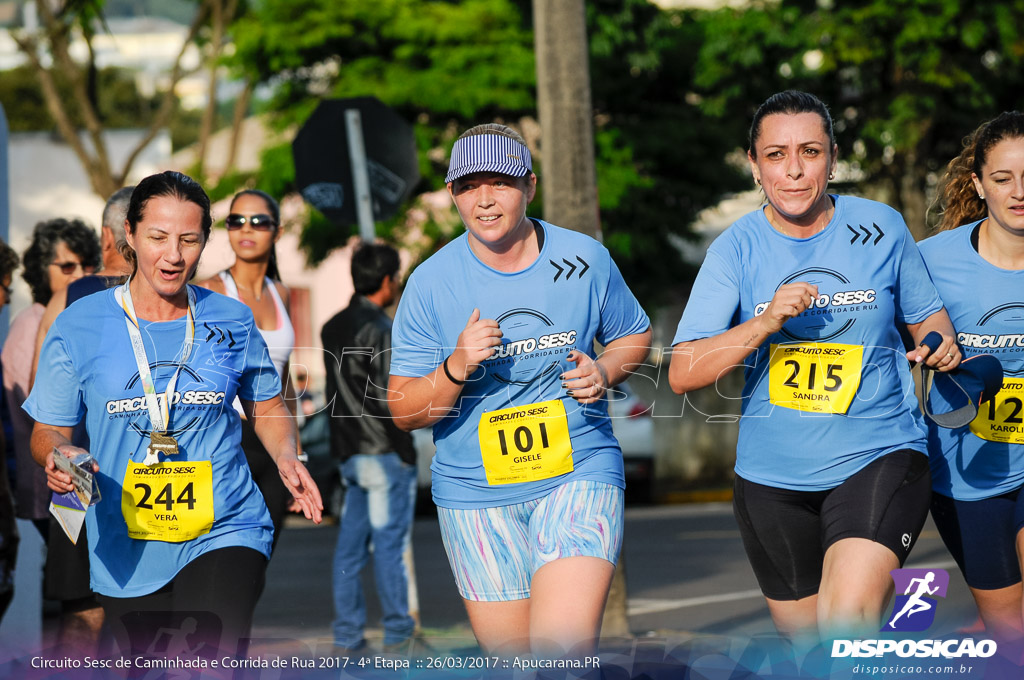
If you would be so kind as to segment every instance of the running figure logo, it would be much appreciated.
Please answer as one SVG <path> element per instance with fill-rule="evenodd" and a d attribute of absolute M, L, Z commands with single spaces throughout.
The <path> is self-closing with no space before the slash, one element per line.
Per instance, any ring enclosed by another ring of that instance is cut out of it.
<path fill-rule="evenodd" d="M 881 630 L 886 631 L 917 632 L 926 630 L 934 621 L 937 603 L 933 596 L 946 597 L 949 580 L 949 574 L 943 569 L 897 569 L 890 572 L 894 581 L 896 595 L 891 616 Z"/>

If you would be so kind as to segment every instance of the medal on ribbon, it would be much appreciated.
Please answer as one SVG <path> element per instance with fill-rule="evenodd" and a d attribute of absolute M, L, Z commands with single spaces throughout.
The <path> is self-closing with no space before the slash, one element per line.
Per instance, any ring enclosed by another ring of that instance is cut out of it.
<path fill-rule="evenodd" d="M 147 449 L 147 454 L 143 464 L 148 466 L 158 463 L 160 454 L 167 456 L 177 455 L 179 452 L 177 440 L 163 432 L 158 432 L 154 430 L 150 435 L 150 443 Z"/>
<path fill-rule="evenodd" d="M 177 455 L 179 451 L 177 440 L 169 434 L 170 413 L 178 377 L 182 367 L 187 361 L 193 349 L 195 332 L 194 309 L 195 297 L 191 287 L 187 287 L 188 305 L 186 317 L 184 345 L 175 371 L 168 383 L 161 401 L 157 397 L 155 385 L 150 368 L 129 288 L 130 280 L 115 290 L 115 297 L 121 305 L 125 315 L 126 324 L 137 365 L 147 407 L 150 424 L 150 439 L 144 463 L 147 467 L 160 462 L 160 455 L 169 456 Z"/>

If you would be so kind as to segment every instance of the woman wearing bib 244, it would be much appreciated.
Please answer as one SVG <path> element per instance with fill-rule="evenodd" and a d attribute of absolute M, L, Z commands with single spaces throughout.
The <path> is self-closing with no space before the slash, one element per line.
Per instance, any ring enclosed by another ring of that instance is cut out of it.
<path fill-rule="evenodd" d="M 768 204 L 731 225 L 710 247 L 677 330 L 669 379 L 679 393 L 704 387 L 740 364 L 745 375 L 733 504 L 745 547 L 777 628 L 784 634 L 877 626 L 892 586 L 889 572 L 903 564 L 927 515 L 929 484 L 924 424 L 916 411 L 907 359 L 947 370 L 959 364 L 952 327 L 901 215 L 879 203 L 825 192 L 836 163 L 837 149 L 827 108 L 813 95 L 790 91 L 774 95 L 759 107 L 751 127 L 748 157 L 755 181 L 762 186 Z M 906 323 L 917 343 L 932 329 L 941 333 L 944 341 L 933 354 L 925 346 L 904 355 L 894 319 Z"/>
<path fill-rule="evenodd" d="M 46 469 L 49 488 L 63 493 L 72 489 L 69 476 L 55 468 L 53 455 L 73 456 L 83 451 L 69 443 L 72 427 L 85 415 L 102 500 L 87 511 L 91 579 L 123 654 L 160 653 L 157 637 L 169 630 L 194 632 L 189 648 L 212 654 L 234 654 L 248 633 L 256 598 L 262 586 L 272 537 L 270 518 L 241 453 L 239 416 L 230 405 L 237 394 L 279 469 L 282 479 L 309 518 L 319 521 L 322 507 L 317 489 L 296 456 L 294 422 L 280 398 L 280 380 L 246 306 L 186 283 L 193 275 L 210 230 L 209 200 L 199 184 L 179 173 L 167 172 L 145 178 L 133 191 L 126 218 L 126 237 L 135 267 L 128 284 L 81 299 L 57 317 L 42 348 L 36 382 L 25 408 L 37 422 L 32 438 L 33 455 Z"/>
<path fill-rule="evenodd" d="M 1006 112 L 981 126 L 969 137 L 961 154 L 949 164 L 942 191 L 943 213 L 939 233 L 921 243 L 921 251 L 932 278 L 947 306 L 966 356 L 984 353 L 998 357 L 1004 369 L 1003 391 L 983 406 L 973 423 L 954 431 L 928 424 L 933 483 L 932 514 L 944 542 L 956 560 L 973 595 L 989 634 L 1006 641 L 1023 638 L 1021 564 L 1024 553 L 1024 437 L 1021 430 L 1021 407 L 1024 402 L 1024 353 L 1020 310 L 1024 300 L 1024 112 Z M 931 391 L 932 408 L 939 413 L 962 405 L 953 386 L 937 379 Z"/>
<path fill-rule="evenodd" d="M 410 429 L 433 425 L 437 452 L 432 464 L 432 491 L 449 560 L 478 642 L 488 651 L 587 654 L 593 649 L 621 541 L 623 460 L 607 416 L 606 389 L 626 378 L 628 369 L 644 360 L 649 350 L 649 322 L 604 248 L 590 237 L 525 217 L 536 188 L 529 152 L 520 135 L 501 125 L 484 125 L 465 132 L 454 145 L 447 184 L 467 231 L 414 270 L 399 306 L 393 330 L 389 405 L 399 428 Z M 600 358 L 594 358 L 594 340 L 606 346 Z"/>

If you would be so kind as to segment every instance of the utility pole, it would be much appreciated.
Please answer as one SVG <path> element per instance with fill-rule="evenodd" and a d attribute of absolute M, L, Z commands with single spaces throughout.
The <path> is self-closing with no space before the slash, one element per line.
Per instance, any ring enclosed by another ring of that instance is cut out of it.
<path fill-rule="evenodd" d="M 544 193 L 544 219 L 550 223 L 584 233 L 601 241 L 594 155 L 593 116 L 590 86 L 588 47 L 583 0 L 533 0 L 536 62 Z M 614 574 L 602 625 L 602 635 L 608 637 L 629 637 L 624 555 L 621 555 Z"/>

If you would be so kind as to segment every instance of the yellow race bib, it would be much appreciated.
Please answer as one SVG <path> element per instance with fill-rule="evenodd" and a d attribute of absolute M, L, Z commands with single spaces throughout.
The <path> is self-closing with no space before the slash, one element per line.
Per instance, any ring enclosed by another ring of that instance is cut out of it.
<path fill-rule="evenodd" d="M 771 344 L 770 349 L 769 378 L 769 397 L 772 404 L 805 412 L 845 414 L 850 407 L 860 385 L 863 361 L 864 346 L 832 343 L 797 343 L 793 344 Z"/>
<path fill-rule="evenodd" d="M 1024 379 L 1004 377 L 1001 391 L 993 398 L 979 408 L 978 414 L 968 427 L 977 436 L 988 441 L 1016 444 L 1024 444 Z"/>
<path fill-rule="evenodd" d="M 210 532 L 214 521 L 212 482 L 212 463 L 208 461 L 186 462 L 163 462 L 149 466 L 129 461 L 122 488 L 122 512 L 127 524 L 129 536 L 134 539 L 173 542 L 187 541 Z"/>
<path fill-rule="evenodd" d="M 560 400 L 553 400 L 517 407 L 487 412 L 481 415 L 478 432 L 480 447 L 487 480 L 490 485 L 497 485 L 541 480 L 564 474 L 573 470 L 572 449 L 564 403 Z"/>

